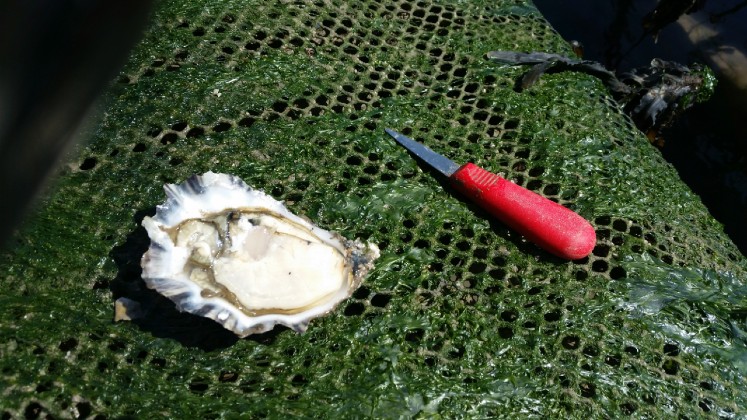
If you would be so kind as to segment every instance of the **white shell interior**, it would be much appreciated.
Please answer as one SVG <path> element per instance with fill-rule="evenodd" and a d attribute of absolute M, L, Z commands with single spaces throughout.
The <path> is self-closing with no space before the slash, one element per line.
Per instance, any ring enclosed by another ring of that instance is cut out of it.
<path fill-rule="evenodd" d="M 173 300 L 181 310 L 212 318 L 241 336 L 268 330 L 279 323 L 300 332 L 305 330 L 310 319 L 328 312 L 355 290 L 379 254 L 376 246 L 346 239 L 322 229 L 291 213 L 279 202 L 260 191 L 251 189 L 237 177 L 209 172 L 192 178 L 180 185 L 166 184 L 167 202 L 158 207 L 155 217 L 145 217 L 143 224 L 151 239 L 151 246 L 142 259 L 143 277 L 147 285 Z"/>

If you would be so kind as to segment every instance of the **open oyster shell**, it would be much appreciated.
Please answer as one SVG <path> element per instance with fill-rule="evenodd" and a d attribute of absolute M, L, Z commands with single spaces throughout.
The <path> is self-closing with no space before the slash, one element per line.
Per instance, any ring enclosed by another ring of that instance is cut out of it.
<path fill-rule="evenodd" d="M 150 249 L 142 257 L 143 278 L 148 286 L 175 302 L 180 310 L 213 319 L 241 337 L 270 330 L 279 323 L 299 332 L 305 331 L 311 319 L 329 312 L 357 288 L 379 254 L 377 245 L 348 240 L 335 233 L 324 230 L 291 213 L 283 204 L 262 192 L 251 188 L 236 176 L 208 172 L 200 176 L 196 175 L 179 185 L 165 184 L 167 202 L 158 206 L 155 217 L 145 217 L 142 223 L 151 239 Z"/>

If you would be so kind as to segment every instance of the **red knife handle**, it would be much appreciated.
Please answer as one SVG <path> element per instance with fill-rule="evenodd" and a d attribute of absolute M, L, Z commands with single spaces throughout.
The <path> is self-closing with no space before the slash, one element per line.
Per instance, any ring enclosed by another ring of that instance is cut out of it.
<path fill-rule="evenodd" d="M 471 163 L 467 163 L 454 172 L 450 177 L 455 188 L 507 225 L 521 234 L 527 239 L 550 253 L 566 259 L 573 260 L 585 257 L 592 251 L 596 242 L 596 234 L 590 223 L 579 215 L 563 206 L 481 168 Z"/>

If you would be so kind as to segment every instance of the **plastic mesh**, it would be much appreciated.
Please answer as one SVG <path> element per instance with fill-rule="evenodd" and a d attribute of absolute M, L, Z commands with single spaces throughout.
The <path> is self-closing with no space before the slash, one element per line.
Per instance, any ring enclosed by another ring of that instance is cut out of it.
<path fill-rule="evenodd" d="M 162 1 L 150 30 L 104 101 L 105 113 L 92 138 L 62 174 L 48 199 L 1 257 L 0 380 L 2 418 L 138 416 L 201 417 L 357 416 L 404 417 L 437 413 L 447 418 L 521 415 L 747 417 L 747 392 L 740 384 L 747 369 L 745 261 L 698 200 L 625 117 L 597 80 L 580 74 L 550 74 L 521 94 L 512 89 L 521 69 L 497 66 L 483 57 L 490 50 L 544 51 L 571 54 L 569 48 L 527 1 L 458 2 L 378 1 L 187 2 Z M 139 222 L 165 199 L 161 186 L 209 170 L 236 174 L 325 228 L 378 243 L 383 255 L 362 287 L 330 315 L 313 321 L 305 335 L 282 329 L 240 340 L 211 321 L 177 312 L 169 301 L 144 288 L 138 263 L 149 242 Z M 459 197 L 435 174 L 424 169 L 383 132 L 385 126 L 405 132 L 458 162 L 471 161 L 578 211 L 594 223 L 599 241 L 591 257 L 566 263 L 537 249 Z M 141 302 L 148 315 L 135 323 L 112 323 L 112 301 L 122 295 Z"/>

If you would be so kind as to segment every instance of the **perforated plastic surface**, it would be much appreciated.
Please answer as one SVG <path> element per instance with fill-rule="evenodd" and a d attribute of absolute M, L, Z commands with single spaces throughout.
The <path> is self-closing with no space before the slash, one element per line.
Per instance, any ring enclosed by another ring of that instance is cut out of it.
<path fill-rule="evenodd" d="M 509 417 L 514 415 L 747 417 L 747 391 L 742 384 L 747 365 L 745 261 L 697 199 L 622 113 L 597 80 L 581 74 L 550 74 L 521 94 L 511 89 L 522 69 L 503 67 L 484 59 L 490 50 L 545 51 L 570 54 L 570 49 L 527 1 L 455 2 L 312 2 L 161 2 L 152 27 L 106 98 L 103 119 L 38 211 L 0 259 L 0 402 L 2 418 L 159 416 L 184 417 L 306 417 L 377 416 Z M 363 286 L 331 315 L 315 320 L 303 336 L 286 329 L 240 340 L 211 321 L 178 313 L 170 302 L 144 287 L 138 263 L 149 242 L 139 221 L 164 199 L 161 185 L 209 170 L 231 173 L 264 190 L 324 228 L 378 243 L 383 255 Z M 470 160 L 574 209 L 593 222 L 600 240 L 590 258 L 565 263 L 527 243 L 456 194 L 385 135 L 383 127 L 394 127 L 461 163 Z M 141 302 L 147 316 L 135 323 L 112 323 L 113 300 L 122 296 Z"/>

